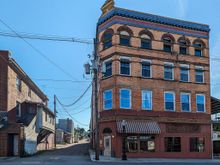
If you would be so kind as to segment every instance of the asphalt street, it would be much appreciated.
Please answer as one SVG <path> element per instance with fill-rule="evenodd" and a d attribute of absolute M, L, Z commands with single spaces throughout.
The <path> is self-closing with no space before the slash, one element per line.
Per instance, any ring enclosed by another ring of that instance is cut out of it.
<path fill-rule="evenodd" d="M 177 162 L 169 163 L 164 162 L 158 163 L 153 162 L 145 163 L 141 162 L 137 163 L 137 162 L 133 163 L 128 161 L 122 162 L 92 162 L 90 159 L 88 152 L 89 146 L 88 142 L 84 141 L 78 144 L 70 145 L 64 148 L 59 148 L 55 150 L 51 151 L 47 151 L 31 157 L 23 158 L 15 158 L 17 157 L 9 158 L 0 158 L 0 165 L 52 165 L 103 165 L 101 164 L 108 165 L 116 165 L 127 164 L 131 165 L 142 164 L 147 164 L 152 165 L 150 164 L 159 165 L 188 165 L 203 165 L 220 164 L 219 162 L 212 162 L 208 163 L 206 162 L 202 163 L 202 161 L 198 162 L 176 163 Z"/>

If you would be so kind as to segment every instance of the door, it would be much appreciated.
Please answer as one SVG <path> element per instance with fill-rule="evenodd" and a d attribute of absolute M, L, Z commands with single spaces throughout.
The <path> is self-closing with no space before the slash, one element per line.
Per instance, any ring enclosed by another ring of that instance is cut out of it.
<path fill-rule="evenodd" d="M 13 145 L 14 143 L 13 150 L 13 154 L 14 156 L 18 156 L 18 135 L 14 135 L 14 137 L 13 142 L 14 140 Z"/>
<path fill-rule="evenodd" d="M 18 135 L 14 134 L 8 134 L 8 156 L 18 156 Z"/>
<path fill-rule="evenodd" d="M 111 154 L 111 136 L 104 136 L 104 156 L 109 156 L 110 158 Z"/>

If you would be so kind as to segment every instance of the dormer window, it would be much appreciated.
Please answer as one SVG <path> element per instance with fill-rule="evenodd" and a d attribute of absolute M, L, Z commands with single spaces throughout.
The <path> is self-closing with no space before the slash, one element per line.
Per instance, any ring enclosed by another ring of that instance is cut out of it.
<path fill-rule="evenodd" d="M 120 31 L 120 45 L 126 46 L 130 46 L 130 34 L 126 31 Z"/>

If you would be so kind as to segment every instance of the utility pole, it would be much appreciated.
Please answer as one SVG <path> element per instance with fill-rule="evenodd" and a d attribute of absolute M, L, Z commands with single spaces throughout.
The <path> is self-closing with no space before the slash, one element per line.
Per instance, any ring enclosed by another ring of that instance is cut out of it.
<path fill-rule="evenodd" d="M 99 142 L 100 144 L 99 135 L 99 120 L 98 103 L 98 63 L 97 46 L 97 39 L 94 39 L 94 57 L 93 64 L 94 80 L 94 84 L 95 82 L 94 86 L 95 90 L 94 89 L 95 95 L 95 105 L 96 127 L 96 134 L 95 132 L 96 137 L 95 140 L 96 138 L 95 147 L 96 151 L 95 158 L 97 160 L 99 160 L 100 149 Z"/>
<path fill-rule="evenodd" d="M 85 69 L 85 73 L 87 74 L 91 74 L 91 70 L 93 74 L 93 89 L 94 89 L 92 93 L 94 98 L 94 109 L 92 105 L 92 122 L 94 121 L 93 118 L 93 112 L 95 112 L 95 120 L 96 124 L 95 135 L 95 152 L 96 150 L 95 159 L 98 160 L 99 160 L 100 149 L 99 131 L 99 119 L 98 102 L 98 80 L 99 64 L 98 57 L 97 46 L 98 48 L 97 42 L 98 44 L 97 39 L 94 39 L 94 48 L 93 59 L 91 60 L 92 64 L 91 66 L 90 63 L 88 63 L 84 65 Z M 93 129 L 93 126 L 92 127 Z"/>
<path fill-rule="evenodd" d="M 54 122 L 55 126 L 54 139 L 54 146 L 56 150 L 56 111 L 57 113 L 56 108 L 56 95 L 54 95 L 54 116 L 55 114 Z"/>

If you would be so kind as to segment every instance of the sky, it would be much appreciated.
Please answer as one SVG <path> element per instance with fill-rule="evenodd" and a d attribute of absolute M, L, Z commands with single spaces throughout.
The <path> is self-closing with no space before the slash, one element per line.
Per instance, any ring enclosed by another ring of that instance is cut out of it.
<path fill-rule="evenodd" d="M 92 54 L 93 48 L 92 44 L 87 44 L 68 42 L 42 41 L 38 40 L 26 40 L 51 60 L 65 70 L 65 73 L 50 63 L 21 39 L 0 36 L 0 50 L 10 50 L 13 57 L 24 70 L 33 80 L 46 94 L 50 100 L 49 107 L 53 110 L 53 96 L 55 94 L 63 104 L 71 104 L 78 98 L 89 85 L 92 77 L 84 74 L 83 64 L 89 61 L 88 54 Z M 105 0 L 24 0 L 0 0 L 1 7 L 0 14 L 0 18 L 18 33 L 23 33 L 64 36 L 85 39 L 91 41 L 95 36 L 96 24 L 101 14 L 100 7 L 104 4 Z M 210 25 L 211 30 L 210 35 L 210 54 L 211 58 L 220 58 L 220 23 L 219 18 L 220 4 L 220 0 L 130 0 L 115 0 L 117 7 L 129 9 L 164 16 L 196 22 L 202 23 Z M 73 106 L 66 109 L 74 118 L 76 126 L 87 128 L 90 120 L 90 110 L 91 88 L 80 101 Z M 211 95 L 220 99 L 220 60 L 211 60 Z M 58 118 L 65 118 L 69 117 L 65 112 L 63 108 L 57 104 Z M 0 32 L 12 32 L 1 23 L 0 22 Z M 64 80 L 72 80 L 70 81 L 46 81 L 41 79 Z"/>

